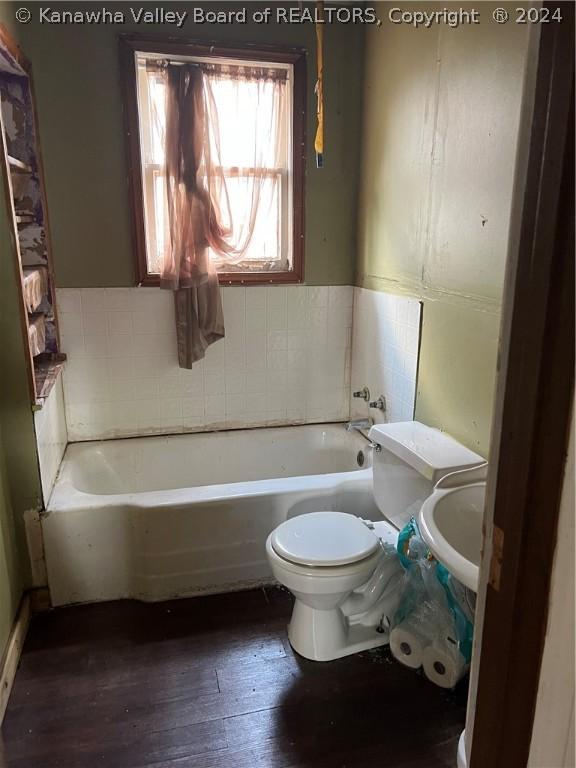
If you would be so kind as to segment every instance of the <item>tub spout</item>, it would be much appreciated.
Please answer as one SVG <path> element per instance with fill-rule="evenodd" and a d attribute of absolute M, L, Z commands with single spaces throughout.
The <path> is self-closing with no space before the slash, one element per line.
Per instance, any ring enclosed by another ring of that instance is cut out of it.
<path fill-rule="evenodd" d="M 347 423 L 346 428 L 347 431 L 359 430 L 366 429 L 370 429 L 371 426 L 373 426 L 373 420 L 370 418 L 365 418 L 363 419 L 359 419 L 353 420 Z"/>
<path fill-rule="evenodd" d="M 373 426 L 374 421 L 370 418 L 362 419 L 353 420 L 347 423 L 346 428 L 347 431 L 356 431 L 367 441 L 369 445 L 374 451 L 379 452 L 381 451 L 381 446 L 377 443 L 371 440 L 363 430 L 368 429 Z"/>

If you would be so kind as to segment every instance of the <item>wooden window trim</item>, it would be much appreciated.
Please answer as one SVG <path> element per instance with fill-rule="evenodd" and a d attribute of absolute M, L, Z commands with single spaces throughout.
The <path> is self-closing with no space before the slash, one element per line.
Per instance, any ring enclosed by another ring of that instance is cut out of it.
<path fill-rule="evenodd" d="M 135 52 L 146 52 L 169 56 L 206 56 L 292 64 L 294 73 L 292 141 L 293 149 L 292 165 L 293 181 L 293 267 L 291 271 L 267 272 L 219 272 L 219 282 L 225 285 L 262 285 L 300 283 L 304 281 L 304 187 L 306 152 L 306 50 L 301 48 L 273 46 L 210 43 L 205 41 L 187 40 L 170 40 L 128 35 L 120 35 L 120 56 L 123 93 L 124 118 L 128 168 L 128 189 L 131 209 L 133 248 L 135 254 L 137 284 L 144 286 L 159 286 L 159 276 L 148 272 L 147 266 L 141 157 L 137 96 L 137 76 L 135 62 Z"/>

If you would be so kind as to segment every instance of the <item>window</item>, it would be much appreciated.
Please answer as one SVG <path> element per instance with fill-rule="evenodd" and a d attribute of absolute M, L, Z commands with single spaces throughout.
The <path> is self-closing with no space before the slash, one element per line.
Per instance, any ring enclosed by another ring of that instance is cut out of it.
<path fill-rule="evenodd" d="M 166 82 L 165 63 L 190 63 L 203 67 L 217 118 L 217 137 L 210 137 L 212 155 L 225 184 L 217 189 L 215 202 L 233 239 L 246 244 L 235 257 L 210 252 L 222 283 L 274 283 L 301 282 L 303 275 L 303 212 L 305 59 L 302 51 L 217 48 L 196 44 L 152 42 L 132 39 L 122 39 L 126 113 L 134 235 L 139 283 L 146 285 L 158 284 L 161 263 L 168 240 L 164 143 Z M 245 237 L 248 218 L 250 222 L 250 237 Z M 257 207 L 252 203 L 256 193 L 258 197 Z M 256 142 L 260 148 L 257 154 L 253 149 Z M 253 180 L 259 179 L 257 193 Z"/>

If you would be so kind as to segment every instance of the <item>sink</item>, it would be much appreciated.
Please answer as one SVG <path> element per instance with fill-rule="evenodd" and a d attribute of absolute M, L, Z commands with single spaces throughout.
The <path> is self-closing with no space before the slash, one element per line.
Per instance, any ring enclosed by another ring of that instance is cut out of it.
<path fill-rule="evenodd" d="M 422 537 L 433 555 L 463 584 L 477 593 L 482 540 L 482 529 L 486 482 L 480 482 L 449 489 L 437 487 L 424 503 L 419 514 L 419 526 Z"/>

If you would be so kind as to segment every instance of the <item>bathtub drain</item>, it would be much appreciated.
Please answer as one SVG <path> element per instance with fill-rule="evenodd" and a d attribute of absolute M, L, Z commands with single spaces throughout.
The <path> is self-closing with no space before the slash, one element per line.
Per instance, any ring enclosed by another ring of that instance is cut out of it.
<path fill-rule="evenodd" d="M 357 463 L 360 468 L 364 465 L 365 459 L 364 453 L 361 449 L 357 454 Z"/>

